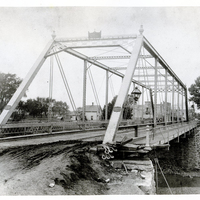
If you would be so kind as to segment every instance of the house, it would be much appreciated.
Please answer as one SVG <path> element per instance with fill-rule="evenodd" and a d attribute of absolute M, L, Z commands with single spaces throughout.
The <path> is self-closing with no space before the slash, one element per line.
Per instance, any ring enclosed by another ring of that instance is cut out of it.
<path fill-rule="evenodd" d="M 93 105 L 86 105 L 85 110 L 85 120 L 91 121 L 94 120 L 94 121 L 101 120 L 102 110 L 100 106 L 98 105 L 94 105 L 94 103 L 91 104 Z M 82 113 L 82 109 L 83 111 L 82 107 L 80 107 L 76 110 L 78 110 L 78 113 Z"/>
<path fill-rule="evenodd" d="M 77 118 L 77 114 L 73 111 L 72 111 L 68 114 L 71 121 L 75 121 Z"/>

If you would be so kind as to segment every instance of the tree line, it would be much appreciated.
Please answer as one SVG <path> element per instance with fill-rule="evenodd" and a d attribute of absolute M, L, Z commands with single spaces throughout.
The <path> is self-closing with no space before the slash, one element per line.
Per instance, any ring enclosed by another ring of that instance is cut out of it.
<path fill-rule="evenodd" d="M 44 117 L 48 117 L 48 113 L 51 112 L 52 118 L 53 117 L 60 116 L 64 116 L 68 114 L 69 112 L 69 107 L 66 102 L 58 101 L 57 101 L 54 99 L 50 100 L 49 98 L 42 98 L 38 97 L 35 99 L 29 99 L 26 101 L 20 101 L 16 109 L 16 113 L 15 111 L 12 116 L 14 120 L 18 120 L 26 118 L 26 116 L 32 116 L 33 118 L 40 117 L 40 118 Z M 51 111 L 49 109 L 51 106 Z"/>

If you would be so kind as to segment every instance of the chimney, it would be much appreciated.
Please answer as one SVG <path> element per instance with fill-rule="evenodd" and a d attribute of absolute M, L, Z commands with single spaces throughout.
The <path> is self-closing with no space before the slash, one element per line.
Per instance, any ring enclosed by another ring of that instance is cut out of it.
<path fill-rule="evenodd" d="M 92 102 L 92 107 L 94 104 L 94 102 Z"/>

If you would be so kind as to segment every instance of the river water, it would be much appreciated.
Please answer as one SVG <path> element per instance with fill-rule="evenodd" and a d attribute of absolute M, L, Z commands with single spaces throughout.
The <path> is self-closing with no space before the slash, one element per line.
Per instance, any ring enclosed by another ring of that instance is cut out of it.
<path fill-rule="evenodd" d="M 169 189 L 164 178 L 163 177 L 162 173 L 158 173 L 158 177 L 156 193 L 159 194 L 200 194 L 200 131 L 197 131 L 190 135 L 186 138 L 179 141 L 179 143 L 175 142 L 170 143 L 170 148 L 169 152 L 159 153 L 164 155 L 164 160 L 161 155 L 160 162 L 164 163 L 162 167 L 166 171 L 173 168 L 181 170 L 179 172 L 185 171 L 182 173 L 166 173 L 164 175 L 170 188 Z M 171 167 L 170 164 L 168 164 L 171 163 Z"/>
<path fill-rule="evenodd" d="M 162 175 L 160 173 L 158 176 L 158 188 L 156 193 L 159 194 L 200 194 L 200 177 L 184 176 L 186 177 L 179 175 L 165 175 L 165 177 L 170 187 L 170 190 L 168 187 Z"/>

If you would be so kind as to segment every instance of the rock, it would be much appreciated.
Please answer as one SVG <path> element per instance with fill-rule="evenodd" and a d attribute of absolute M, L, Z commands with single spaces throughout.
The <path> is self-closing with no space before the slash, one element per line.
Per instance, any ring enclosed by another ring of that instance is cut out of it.
<path fill-rule="evenodd" d="M 131 172 L 135 174 L 139 173 L 138 172 L 138 170 L 132 169 Z"/>
<path fill-rule="evenodd" d="M 142 174 L 140 174 L 140 177 L 143 179 L 145 179 L 145 176 Z"/>
<path fill-rule="evenodd" d="M 51 187 L 51 188 L 55 186 L 55 183 L 51 183 L 50 182 L 49 187 Z"/>
<path fill-rule="evenodd" d="M 110 182 L 110 179 L 106 179 L 105 181 L 106 183 Z"/>
<path fill-rule="evenodd" d="M 98 178 L 97 181 L 100 182 L 105 183 L 109 183 L 110 181 L 110 179 L 106 179 L 102 177 L 103 178 Z"/>

